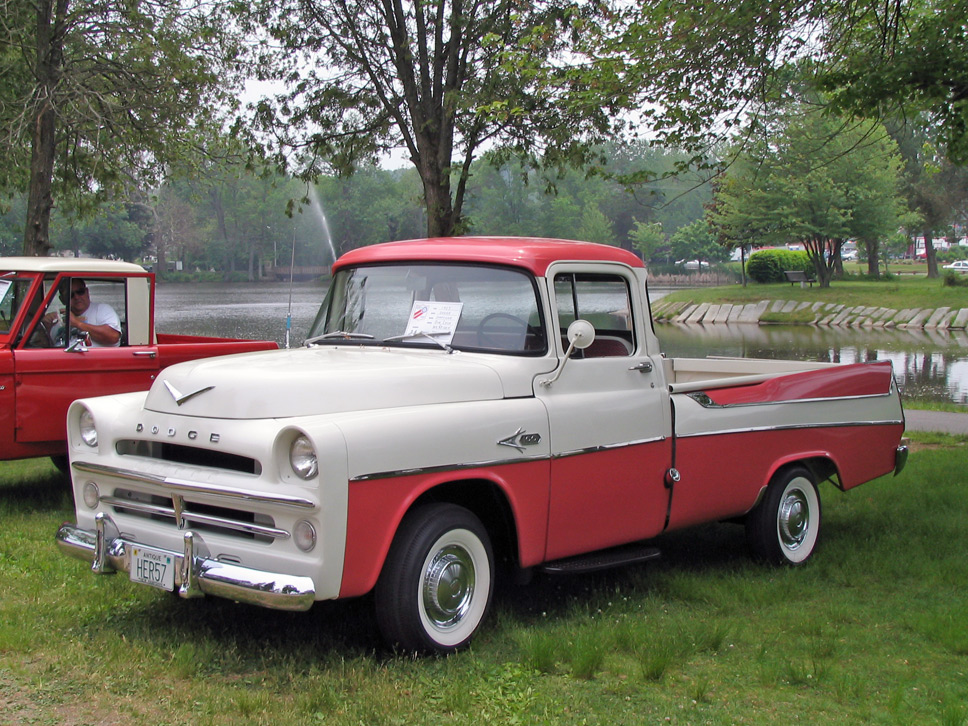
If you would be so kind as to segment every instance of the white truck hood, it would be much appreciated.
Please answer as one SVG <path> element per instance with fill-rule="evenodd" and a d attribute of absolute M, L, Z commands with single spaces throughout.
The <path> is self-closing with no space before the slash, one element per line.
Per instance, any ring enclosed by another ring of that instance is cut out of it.
<path fill-rule="evenodd" d="M 482 361 L 459 353 L 449 354 L 443 351 L 416 352 L 397 349 L 338 346 L 271 351 L 198 360 L 175 365 L 161 371 L 147 395 L 144 408 L 156 412 L 224 419 L 278 418 L 438 403 L 502 399 L 505 393 L 500 374 Z"/>

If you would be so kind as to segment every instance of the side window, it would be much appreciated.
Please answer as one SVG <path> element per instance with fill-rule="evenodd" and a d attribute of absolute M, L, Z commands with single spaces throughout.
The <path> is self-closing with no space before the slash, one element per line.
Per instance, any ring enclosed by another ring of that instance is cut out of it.
<path fill-rule="evenodd" d="M 48 303 L 47 314 L 56 320 L 50 331 L 52 342 L 55 347 L 65 347 L 80 339 L 95 347 L 113 347 L 127 344 L 126 335 L 126 279 L 118 277 L 102 278 L 92 277 L 61 278 L 57 290 Z M 121 337 L 112 345 L 94 340 L 77 329 L 69 326 L 68 308 L 90 325 L 105 325 L 119 332 Z"/>
<path fill-rule="evenodd" d="M 577 319 L 583 319 L 592 323 L 596 331 L 595 341 L 585 351 L 576 351 L 576 356 L 585 358 L 630 356 L 635 348 L 635 343 L 632 324 L 630 295 L 627 281 L 619 276 L 610 275 L 569 273 L 556 275 L 554 283 L 557 311 L 561 328 L 560 333 L 564 338 L 569 323 Z"/>

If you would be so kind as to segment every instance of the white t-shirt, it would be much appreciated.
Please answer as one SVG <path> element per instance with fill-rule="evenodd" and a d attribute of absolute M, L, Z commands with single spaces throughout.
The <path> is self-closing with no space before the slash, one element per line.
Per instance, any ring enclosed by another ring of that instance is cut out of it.
<path fill-rule="evenodd" d="M 91 325 L 107 325 L 120 333 L 121 327 L 119 316 L 111 306 L 105 303 L 92 302 L 83 315 L 77 316 L 82 321 Z M 120 344 L 120 340 L 112 346 L 100 344 L 92 340 L 91 343 L 92 347 L 115 347 Z"/>

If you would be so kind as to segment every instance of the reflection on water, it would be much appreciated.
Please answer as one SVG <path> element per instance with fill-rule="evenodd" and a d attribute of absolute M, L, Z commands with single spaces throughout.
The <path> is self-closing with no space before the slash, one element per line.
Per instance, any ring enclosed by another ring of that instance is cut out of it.
<path fill-rule="evenodd" d="M 765 326 L 744 324 L 736 325 L 656 325 L 664 352 L 671 357 L 729 356 L 847 362 L 891 360 L 906 396 L 924 399 L 968 403 L 968 335 L 961 331 L 846 329 L 805 326 Z M 159 284 L 156 300 L 157 330 L 163 332 L 274 340 L 283 346 L 290 289 L 288 282 L 240 283 Z M 300 346 L 326 293 L 328 283 L 303 283 L 292 285 L 292 346 Z"/>
<path fill-rule="evenodd" d="M 656 325 L 656 332 L 668 357 L 734 356 L 756 358 L 810 360 L 846 363 L 891 360 L 905 397 L 961 403 L 968 403 L 968 336 L 964 331 L 849 329 L 808 326 L 752 325 Z"/>

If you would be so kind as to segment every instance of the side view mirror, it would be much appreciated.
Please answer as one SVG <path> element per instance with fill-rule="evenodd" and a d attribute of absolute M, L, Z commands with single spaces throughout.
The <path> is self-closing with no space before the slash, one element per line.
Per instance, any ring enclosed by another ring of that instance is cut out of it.
<path fill-rule="evenodd" d="M 595 328 L 589 321 L 582 319 L 577 319 L 569 325 L 566 335 L 569 345 L 561 362 L 552 378 L 540 381 L 540 385 L 549 387 L 558 380 L 567 362 L 576 349 L 582 350 L 588 348 L 595 340 Z"/>
<path fill-rule="evenodd" d="M 569 343 L 569 347 L 565 355 L 565 359 L 569 358 L 574 349 L 586 349 L 594 342 L 595 336 L 595 328 L 589 321 L 582 319 L 577 319 L 570 324 L 566 333 Z"/>

